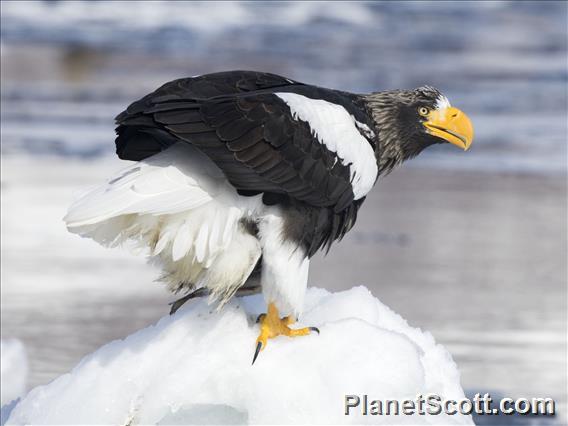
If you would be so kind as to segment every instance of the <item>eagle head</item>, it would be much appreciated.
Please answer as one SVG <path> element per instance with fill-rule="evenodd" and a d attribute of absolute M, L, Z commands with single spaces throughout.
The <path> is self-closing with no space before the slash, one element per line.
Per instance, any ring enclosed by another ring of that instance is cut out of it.
<path fill-rule="evenodd" d="M 469 149 L 474 135 L 472 123 L 466 114 L 457 108 L 451 106 L 449 100 L 437 89 L 430 86 L 423 86 L 413 90 L 398 90 L 373 93 L 366 96 L 367 104 L 373 118 L 379 139 L 376 152 L 380 173 L 388 173 L 396 166 L 406 160 L 414 157 L 429 146 L 441 143 L 450 143 L 465 150 Z"/>

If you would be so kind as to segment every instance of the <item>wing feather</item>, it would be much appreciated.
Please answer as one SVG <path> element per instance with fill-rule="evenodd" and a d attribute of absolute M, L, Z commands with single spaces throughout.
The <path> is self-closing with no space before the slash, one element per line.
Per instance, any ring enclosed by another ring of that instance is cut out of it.
<path fill-rule="evenodd" d="M 239 197 L 236 190 L 232 188 L 219 168 L 199 150 L 184 143 L 179 143 L 162 153 L 134 165 L 123 171 L 104 185 L 85 194 L 73 204 L 64 219 L 70 231 L 92 238 L 105 245 L 113 246 L 128 240 L 133 241 L 137 249 L 149 248 L 152 255 L 168 258 L 175 263 L 189 256 L 194 265 L 202 265 L 191 271 L 210 267 L 219 254 L 232 243 L 237 234 L 238 222 L 244 214 L 255 206 L 261 199 Z"/>
<path fill-rule="evenodd" d="M 198 232 L 198 236 L 195 240 L 195 255 L 197 262 L 202 263 L 206 259 L 207 253 L 207 247 L 209 232 L 209 222 L 204 222 L 200 228 Z"/>
<path fill-rule="evenodd" d="M 339 164 L 337 155 L 326 147 L 312 131 L 308 123 L 297 120 L 287 104 L 273 92 L 287 87 L 303 88 L 302 84 L 271 74 L 237 71 L 174 81 L 163 86 L 155 92 L 136 102 L 117 118 L 118 124 L 117 152 L 136 156 L 135 149 L 123 148 L 137 143 L 133 135 L 122 136 L 126 131 L 123 124 L 134 115 L 152 119 L 154 128 L 166 132 L 172 138 L 155 145 L 161 149 L 176 140 L 183 140 L 198 148 L 217 164 L 236 189 L 253 193 L 270 192 L 285 194 L 313 206 L 337 208 L 339 199 L 345 205 L 345 200 L 354 199 L 348 165 Z M 145 139 L 145 153 L 151 149 L 153 139 Z M 331 184 L 336 187 L 336 191 L 326 191 Z M 158 140 L 161 134 L 153 134 Z"/>
<path fill-rule="evenodd" d="M 183 225 L 178 228 L 172 248 L 172 257 L 173 261 L 177 261 L 182 258 L 188 253 L 191 248 L 193 241 L 194 236 L 192 232 L 192 228 L 188 221 L 184 221 Z"/>
<path fill-rule="evenodd" d="M 123 159 L 140 159 L 164 150 L 180 141 L 195 148 L 211 160 L 220 170 L 225 178 L 239 194 L 251 196 L 262 193 L 266 203 L 290 202 L 316 209 L 324 208 L 328 219 L 312 218 L 330 229 L 318 237 L 308 236 L 309 255 L 318 247 L 340 237 L 350 226 L 357 209 L 374 180 L 373 171 L 376 167 L 372 141 L 367 141 L 358 130 L 357 123 L 372 124 L 358 96 L 302 84 L 271 74 L 242 71 L 234 71 L 172 81 L 136 102 L 117 117 L 117 153 Z M 185 208 L 198 208 L 208 198 L 197 190 L 177 195 L 177 189 L 170 186 L 167 192 L 151 197 L 164 203 L 167 211 Z M 130 201 L 133 211 L 140 208 L 158 215 L 162 210 L 154 202 Z M 200 259 L 206 250 L 214 248 L 214 239 L 202 240 L 197 234 Z M 216 219 L 210 222 L 209 234 L 217 234 Z M 228 225 L 218 229 L 224 243 Z M 162 185 L 158 178 L 151 178 L 157 187 Z M 159 238 L 155 249 L 164 245 Z"/>
<path fill-rule="evenodd" d="M 224 180 L 223 175 L 217 170 L 205 167 L 206 162 L 199 162 L 203 155 L 191 147 L 180 145 L 164 152 L 160 155 L 133 165 L 120 173 L 106 184 L 93 190 L 73 203 L 64 219 L 69 227 L 76 227 L 100 222 L 113 217 L 129 214 L 174 214 L 182 211 L 194 209 L 212 200 Z"/>

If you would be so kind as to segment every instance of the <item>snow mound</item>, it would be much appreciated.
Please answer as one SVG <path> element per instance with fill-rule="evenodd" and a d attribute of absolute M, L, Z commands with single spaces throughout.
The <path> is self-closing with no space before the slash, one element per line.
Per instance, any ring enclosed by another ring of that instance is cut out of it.
<path fill-rule="evenodd" d="M 139 331 L 123 340 L 111 342 L 85 358 L 71 371 L 45 386 L 35 388 L 14 407 L 6 424 L 208 424 L 279 423 L 296 424 L 319 423 L 350 424 L 472 424 L 470 416 L 405 416 L 363 416 L 360 409 L 345 415 L 345 395 L 367 395 L 373 399 L 415 399 L 417 394 L 435 393 L 444 398 L 459 399 L 464 397 L 456 366 L 448 352 L 434 341 L 431 335 L 409 326 L 406 321 L 375 299 L 365 287 L 358 287 L 337 294 L 314 288 L 308 289 L 301 325 L 318 326 L 322 333 L 293 339 L 281 337 L 271 340 L 252 367 L 251 362 L 258 330 L 255 319 L 266 307 L 260 295 L 234 300 L 218 313 L 203 300 L 190 301 L 173 316 L 163 318 L 155 325 Z"/>
<path fill-rule="evenodd" d="M 28 370 L 27 354 L 23 343 L 16 339 L 2 339 L 0 342 L 0 378 L 1 376 L 0 386 L 1 390 L 0 395 L 0 404 L 3 406 L 21 396 L 25 393 Z"/>

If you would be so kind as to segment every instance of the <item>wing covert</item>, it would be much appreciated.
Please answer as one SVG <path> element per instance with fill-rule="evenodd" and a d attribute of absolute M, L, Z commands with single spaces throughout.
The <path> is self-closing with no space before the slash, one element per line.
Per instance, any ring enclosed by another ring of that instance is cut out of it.
<path fill-rule="evenodd" d="M 273 74 L 243 71 L 238 71 L 177 80 L 168 83 L 133 104 L 117 118 L 117 154 L 124 159 L 139 160 L 158 152 L 181 140 L 198 148 L 216 163 L 233 186 L 243 194 L 250 195 L 261 193 L 282 194 L 316 207 L 328 207 L 339 213 L 361 196 L 354 193 L 354 185 L 360 177 L 354 172 L 356 164 L 336 149 L 335 143 L 324 142 L 315 130 L 311 122 L 293 111 L 280 92 L 296 93 L 299 98 L 303 97 L 309 102 L 322 102 L 342 111 L 346 118 L 341 126 L 362 139 L 358 132 L 354 115 L 361 114 L 361 110 L 351 111 L 351 100 L 343 99 L 341 92 L 304 85 Z M 344 135 L 338 134 L 344 146 L 352 142 Z M 374 161 L 371 147 L 365 139 L 364 144 L 371 153 L 369 158 Z M 329 102 L 320 100 L 320 96 L 331 98 Z M 345 104 L 336 104 L 336 98 Z M 360 150 L 359 146 L 353 145 L 354 150 Z"/>
<path fill-rule="evenodd" d="M 284 193 L 293 198 L 318 207 L 332 207 L 337 211 L 341 211 L 352 202 L 354 197 L 350 182 L 349 166 L 342 163 L 335 153 L 329 150 L 315 136 L 307 123 L 296 119 L 292 116 L 290 109 L 282 100 L 272 93 L 255 93 L 245 95 L 222 97 L 205 101 L 201 104 L 200 111 L 204 124 L 212 130 L 207 136 L 198 128 L 191 124 L 169 124 L 169 118 L 162 115 L 160 119 L 169 131 L 195 145 L 203 147 L 204 151 L 223 171 L 228 170 L 227 177 L 238 190 L 261 191 L 265 188 L 272 188 L 269 192 Z M 244 172 L 253 172 L 258 179 L 252 180 L 240 179 L 239 173 L 233 174 L 235 168 L 239 168 Z M 217 138 L 220 146 L 226 149 L 224 153 L 216 148 L 206 142 L 214 142 L 214 134 Z M 226 152 L 231 153 L 231 158 L 226 158 Z"/>

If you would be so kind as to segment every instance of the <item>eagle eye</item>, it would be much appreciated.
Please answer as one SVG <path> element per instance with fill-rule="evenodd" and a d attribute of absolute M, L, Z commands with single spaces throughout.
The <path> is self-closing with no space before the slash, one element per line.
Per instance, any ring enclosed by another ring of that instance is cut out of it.
<path fill-rule="evenodd" d="M 426 107 L 419 107 L 418 110 L 419 114 L 423 116 L 427 116 L 429 113 L 430 112 L 428 108 Z"/>

